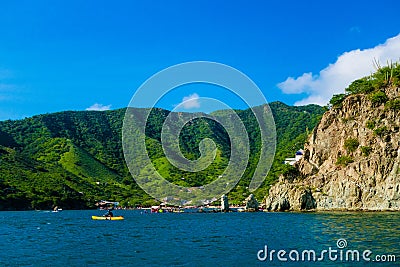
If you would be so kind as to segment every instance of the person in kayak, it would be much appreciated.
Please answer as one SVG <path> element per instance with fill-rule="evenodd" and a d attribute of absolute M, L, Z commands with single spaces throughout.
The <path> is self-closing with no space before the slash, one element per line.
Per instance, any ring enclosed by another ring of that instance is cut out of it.
<path fill-rule="evenodd" d="M 102 216 L 109 217 L 113 217 L 113 214 L 112 209 L 108 209 L 106 214 L 105 214 Z"/>

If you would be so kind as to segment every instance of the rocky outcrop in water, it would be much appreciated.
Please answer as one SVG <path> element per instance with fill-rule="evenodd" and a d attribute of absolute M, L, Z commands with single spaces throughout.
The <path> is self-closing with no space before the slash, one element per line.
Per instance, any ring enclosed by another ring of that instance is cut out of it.
<path fill-rule="evenodd" d="M 221 196 L 221 211 L 224 212 L 228 212 L 229 210 L 229 205 L 228 198 L 225 194 Z"/>
<path fill-rule="evenodd" d="M 298 210 L 400 210 L 400 113 L 399 108 L 387 103 L 394 103 L 400 99 L 400 88 L 391 87 L 384 90 L 387 97 L 386 104 L 373 102 L 370 96 L 362 94 L 349 95 L 339 107 L 334 107 L 327 111 L 305 145 L 305 156 L 295 165 L 299 174 L 293 178 L 280 177 L 279 181 L 270 189 L 266 202 L 267 209 L 273 211 Z"/>
<path fill-rule="evenodd" d="M 259 205 L 259 204 L 254 195 L 252 194 L 250 194 L 245 200 L 245 210 L 248 211 L 258 211 Z"/>

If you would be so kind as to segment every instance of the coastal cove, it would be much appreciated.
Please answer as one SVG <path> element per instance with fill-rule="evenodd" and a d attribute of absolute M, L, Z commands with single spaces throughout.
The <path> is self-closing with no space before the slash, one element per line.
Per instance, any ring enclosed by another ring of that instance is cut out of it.
<path fill-rule="evenodd" d="M 273 261 L 259 261 L 256 254 L 266 246 L 271 250 L 311 250 L 320 251 L 331 248 L 338 250 L 337 243 L 338 239 L 346 239 L 347 249 L 363 251 L 368 249 L 372 251 L 371 259 L 377 255 L 394 255 L 400 261 L 400 229 L 399 225 L 400 213 L 388 212 L 313 212 L 301 213 L 295 212 L 283 213 L 279 212 L 271 213 L 262 212 L 254 213 L 170 213 L 160 214 L 145 213 L 139 210 L 117 210 L 114 214 L 124 216 L 125 221 L 93 221 L 89 218 L 93 215 L 101 215 L 101 211 L 91 210 L 54 212 L 43 211 L 0 212 L 0 233 L 2 242 L 0 246 L 0 266 L 57 266 L 65 264 L 73 266 L 107 266 L 111 265 L 134 266 L 278 266 L 283 264 L 275 257 Z M 365 261 L 356 262 L 332 261 L 327 258 L 320 262 L 290 261 L 283 263 L 292 266 L 331 266 L 339 264 L 343 266 L 365 265 Z"/>
<path fill-rule="evenodd" d="M 400 267 L 400 22 L 399 18 L 400 1 L 389 0 L 376 2 L 354 1 L 138 1 L 73 1 L 3 1 L 0 7 L 0 168 L 0 267 L 251 267 L 255 266 L 310 267 Z"/>

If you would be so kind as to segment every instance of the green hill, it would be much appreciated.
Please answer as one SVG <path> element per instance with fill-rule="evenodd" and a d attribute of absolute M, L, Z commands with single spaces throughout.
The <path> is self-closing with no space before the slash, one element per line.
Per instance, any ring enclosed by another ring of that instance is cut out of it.
<path fill-rule="evenodd" d="M 61 155 L 59 162 L 64 169 L 74 174 L 74 175 L 87 178 L 90 182 L 105 182 L 112 181 L 121 182 L 122 178 L 112 170 L 108 168 L 103 164 L 97 160 L 86 151 L 74 145 L 69 140 L 68 145 L 69 150 Z"/>
<path fill-rule="evenodd" d="M 136 185 L 125 164 L 121 141 L 121 132 L 125 109 L 100 112 L 92 111 L 70 111 L 39 115 L 21 120 L 9 120 L 0 122 L 0 209 L 48 209 L 55 205 L 65 208 L 87 208 L 94 207 L 95 202 L 102 199 L 120 201 L 122 205 L 150 205 L 158 203 Z M 153 109 L 149 117 L 146 128 L 146 147 L 153 164 L 160 173 L 173 183 L 185 186 L 196 186 L 211 182 L 223 172 L 229 161 L 230 151 L 230 141 L 224 128 L 214 121 L 207 119 L 196 119 L 181 130 L 179 142 L 182 153 L 189 159 L 196 159 L 200 156 L 199 147 L 200 141 L 207 137 L 215 141 L 217 148 L 216 158 L 209 167 L 198 173 L 184 172 L 170 164 L 164 155 L 161 143 L 161 129 L 164 121 L 170 112 L 162 109 Z M 307 135 L 318 123 L 325 109 L 315 105 L 300 107 L 290 107 L 278 101 L 270 104 L 277 128 L 277 151 L 273 166 L 264 183 L 255 193 L 260 200 L 265 196 L 270 185 L 276 181 L 279 174 L 287 168 L 282 163 L 285 157 L 290 156 L 304 144 Z M 236 188 L 228 195 L 232 203 L 240 203 L 249 193 L 247 187 L 258 161 L 257 153 L 260 147 L 260 138 L 256 120 L 250 109 L 237 111 L 249 134 L 251 156 L 246 172 Z M 224 116 L 224 111 L 215 111 L 213 116 Z"/>

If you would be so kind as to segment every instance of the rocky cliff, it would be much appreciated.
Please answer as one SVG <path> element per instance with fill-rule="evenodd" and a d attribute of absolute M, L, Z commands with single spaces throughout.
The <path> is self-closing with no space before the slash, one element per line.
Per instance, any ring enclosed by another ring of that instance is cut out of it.
<path fill-rule="evenodd" d="M 296 210 L 400 210 L 400 112 L 399 108 L 400 88 L 393 85 L 380 91 L 381 98 L 377 97 L 371 97 L 371 94 L 355 94 L 347 96 L 340 105 L 333 107 L 325 113 L 322 119 L 309 138 L 304 148 L 305 152 L 304 156 L 296 165 L 295 175 L 291 177 L 281 176 L 279 182 L 272 186 L 266 199 L 266 209 L 273 211 Z"/>

